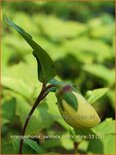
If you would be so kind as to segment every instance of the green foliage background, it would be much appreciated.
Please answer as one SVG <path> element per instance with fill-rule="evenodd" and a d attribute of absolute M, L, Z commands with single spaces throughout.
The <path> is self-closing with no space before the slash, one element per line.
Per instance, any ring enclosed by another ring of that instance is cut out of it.
<path fill-rule="evenodd" d="M 46 136 L 46 139 L 26 139 L 24 146 L 24 153 L 31 153 L 35 154 L 44 153 L 82 153 L 87 154 L 91 153 L 100 154 L 114 154 L 114 136 L 115 132 L 114 125 L 114 114 L 115 110 L 114 99 L 114 51 L 114 2 L 50 2 L 42 1 L 38 2 L 2 2 L 2 6 L 12 21 L 24 29 L 32 35 L 35 41 L 45 49 L 54 61 L 57 71 L 58 79 L 70 82 L 78 87 L 82 93 L 91 103 L 95 102 L 93 105 L 98 113 L 102 120 L 102 123 L 88 131 L 76 130 L 70 127 L 60 116 L 56 103 L 57 102 L 54 94 L 50 93 L 46 99 L 38 106 L 31 119 L 27 129 L 26 134 L 31 135 Z M 11 135 L 19 135 L 24 121 L 36 98 L 41 87 L 41 83 L 38 82 L 37 75 L 37 65 L 35 59 L 32 55 L 32 50 L 26 43 L 13 29 L 9 29 L 7 25 L 3 22 L 2 39 L 2 116 L 2 153 L 18 153 L 18 140 L 11 138 Z M 90 138 L 81 138 L 67 139 L 62 137 L 71 135 L 76 136 L 86 135 Z M 60 138 L 54 138 L 48 139 L 47 135 L 55 136 L 60 134 Z M 105 87 L 109 89 L 103 97 L 96 101 L 96 99 L 103 95 L 106 91 Z M 104 88 L 97 91 L 93 90 L 99 88 Z M 103 138 L 94 138 L 99 135 Z"/>

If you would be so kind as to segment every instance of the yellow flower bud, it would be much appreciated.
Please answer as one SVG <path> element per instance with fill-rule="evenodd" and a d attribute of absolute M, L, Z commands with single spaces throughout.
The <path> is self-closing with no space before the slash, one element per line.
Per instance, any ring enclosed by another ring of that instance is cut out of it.
<path fill-rule="evenodd" d="M 72 91 L 72 94 L 76 96 L 78 106 L 77 110 L 76 110 L 68 103 L 67 102 L 63 97 L 62 99 L 62 94 L 59 101 L 58 99 L 58 105 L 59 110 L 62 116 L 67 123 L 71 126 L 78 129 L 79 128 L 91 128 L 95 126 L 100 122 L 100 118 L 95 110 L 92 106 L 93 105 L 90 105 L 82 95 L 74 91 Z M 57 93 L 57 99 L 58 97 L 58 93 L 60 94 L 58 91 Z M 61 103 L 59 103 L 59 102 L 63 102 Z M 62 104 L 62 108 L 61 105 L 61 104 Z M 65 93 L 64 91 L 63 93 Z"/>

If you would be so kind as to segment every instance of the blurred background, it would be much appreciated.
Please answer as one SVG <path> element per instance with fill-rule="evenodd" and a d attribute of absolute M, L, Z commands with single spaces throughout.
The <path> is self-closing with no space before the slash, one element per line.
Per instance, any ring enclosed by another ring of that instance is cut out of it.
<path fill-rule="evenodd" d="M 114 101 L 114 87 L 115 79 L 114 65 L 115 61 L 114 56 L 114 1 L 94 2 L 58 2 L 35 1 L 31 2 L 2 2 L 2 7 L 12 21 L 31 34 L 33 38 L 40 46 L 44 48 L 51 57 L 54 60 L 57 72 L 57 78 L 61 80 L 70 82 L 76 85 L 86 98 L 92 90 L 105 87 L 109 88 L 108 92 L 99 100 L 93 105 L 101 118 L 102 122 L 108 118 L 114 119 L 115 108 Z M 8 27 L 5 23 L 2 23 L 2 79 L 2 147 L 2 153 L 16 153 L 18 148 L 17 142 L 16 140 L 12 141 L 11 135 L 20 134 L 22 126 L 27 115 L 32 106 L 33 103 L 37 96 L 41 86 L 37 79 L 37 70 L 35 58 L 32 55 L 32 50 L 19 34 L 16 33 L 13 29 Z M 59 139 L 39 140 L 35 138 L 25 142 L 25 147 L 24 152 L 27 153 L 81 153 L 89 154 L 87 153 L 108 153 L 108 144 L 105 143 L 109 140 L 113 143 L 114 142 L 110 136 L 110 139 L 106 138 L 107 140 L 94 142 L 94 145 L 99 146 L 103 145 L 102 149 L 95 149 L 92 141 L 91 143 L 85 140 L 76 141 L 69 139 L 65 141 L 64 138 Z M 56 99 L 53 94 L 49 95 L 45 101 L 48 104 L 41 104 L 34 114 L 30 122 L 27 130 L 27 134 L 47 135 L 51 134 L 55 135 L 59 133 L 61 135 L 69 135 L 68 125 L 61 119 L 53 118 L 50 116 L 56 114 L 60 115 L 55 103 L 56 103 Z M 111 128 L 112 121 L 104 127 Z M 111 153 L 113 153 L 114 149 L 111 145 L 110 147 Z M 49 120 L 42 118 L 46 115 L 48 116 Z M 105 130 L 101 127 L 102 133 Z"/>

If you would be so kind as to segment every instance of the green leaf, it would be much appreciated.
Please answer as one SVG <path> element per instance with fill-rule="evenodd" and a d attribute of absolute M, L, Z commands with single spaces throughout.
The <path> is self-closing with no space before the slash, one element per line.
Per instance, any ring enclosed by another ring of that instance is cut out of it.
<path fill-rule="evenodd" d="M 115 132 L 115 121 L 110 118 L 107 119 L 98 125 L 91 129 L 80 129 L 82 130 L 78 129 L 79 130 L 75 129 L 75 135 L 78 135 L 76 134 L 83 136 L 83 140 L 85 136 L 86 138 L 87 136 L 87 140 L 89 140 L 88 151 L 86 152 L 93 154 L 114 154 L 115 150 L 115 134 L 114 136 Z M 110 141 L 110 146 L 109 144 Z"/>
<path fill-rule="evenodd" d="M 84 63 L 85 64 L 89 65 L 89 67 L 88 68 L 92 66 L 91 63 L 93 63 L 93 60 L 96 60 L 96 62 L 103 62 L 103 60 L 109 58 L 110 56 L 111 55 L 109 46 L 103 42 L 99 40 L 95 40 L 91 39 L 88 37 L 83 36 L 81 37 L 70 40 L 67 40 L 64 42 L 65 50 L 69 50 L 68 51 L 67 53 L 74 54 L 75 58 L 80 61 Z"/>
<path fill-rule="evenodd" d="M 73 140 L 70 138 L 65 138 L 71 135 L 68 134 L 70 133 L 66 133 L 65 135 L 64 133 L 60 140 L 61 142 L 61 146 L 67 150 L 73 150 L 74 146 Z"/>
<path fill-rule="evenodd" d="M 52 117 L 53 121 L 58 123 L 64 128 L 67 130 L 71 127 L 63 120 L 65 119 L 62 119 L 62 117 L 60 113 L 56 103 L 57 101 L 56 97 L 55 97 L 54 93 L 52 93 L 46 97 L 47 99 L 46 98 L 46 103 L 43 103 L 48 105 L 48 111 L 51 116 L 49 122 L 50 122 Z M 46 119 L 45 123 L 47 121 Z M 39 107 L 38 108 L 39 110 Z"/>
<path fill-rule="evenodd" d="M 36 73 L 37 67 L 36 62 L 31 53 L 28 54 L 23 54 L 23 56 L 25 60 L 25 62 L 20 62 L 19 64 L 11 65 L 13 66 L 9 66 L 3 67 L 2 65 L 2 83 L 3 83 L 7 86 L 11 85 L 13 89 L 14 91 L 14 89 L 19 91 L 23 93 L 20 94 L 27 94 L 25 95 L 29 97 L 31 92 L 31 95 L 35 89 L 35 86 L 39 87 L 40 89 L 41 83 L 38 82 L 37 75 L 37 71 Z M 7 54 L 9 51 L 8 49 L 6 52 L 2 52 Z M 25 70 L 26 72 L 28 74 L 25 74 Z M 10 81 L 10 84 L 7 82 Z M 3 58 L 4 60 L 4 56 L 3 54 Z M 11 49 L 10 49 L 11 51 L 13 50 Z M 16 81 L 14 82 L 13 84 L 13 81 Z M 14 84 L 15 82 L 17 83 L 15 84 Z M 12 80 L 12 84 L 11 83 Z M 13 53 L 12 54 L 13 56 Z M 32 76 L 29 76 L 30 75 Z M 20 85 L 22 86 L 19 86 Z M 15 89 L 16 88 L 18 89 Z M 22 89 L 23 88 L 25 89 Z"/>
<path fill-rule="evenodd" d="M 49 129 L 54 122 L 54 117 L 52 116 L 55 116 L 51 114 L 50 108 L 49 108 L 51 105 L 52 104 L 54 104 L 56 107 L 58 109 L 56 105 L 55 104 L 56 102 L 51 103 L 51 102 L 50 100 L 50 105 L 48 108 L 48 106 L 45 101 L 42 101 L 38 106 L 31 117 L 31 118 L 28 125 L 26 130 L 26 134 L 37 134 L 44 129 Z M 22 127 L 24 123 L 28 115 L 28 114 L 32 107 L 33 106 L 27 103 L 29 102 L 26 102 L 23 98 L 19 96 L 19 97 L 17 96 L 16 112 L 15 112 L 16 114 L 20 119 L 22 125 Z M 53 105 L 52 106 L 52 112 L 54 108 L 53 109 Z M 53 99 L 53 96 L 52 97 Z"/>
<path fill-rule="evenodd" d="M 82 140 L 78 146 L 78 152 L 81 154 L 87 154 L 88 142 L 89 141 L 83 140 L 83 142 Z"/>
<path fill-rule="evenodd" d="M 97 139 L 94 139 L 90 141 L 88 148 L 88 152 L 94 154 L 92 153 L 97 154 L 103 154 L 104 153 L 103 149 L 103 145 L 101 140 Z"/>
<path fill-rule="evenodd" d="M 80 94 L 81 94 L 79 90 L 79 87 L 77 85 L 73 84 L 71 85 L 71 83 L 66 82 L 62 81 L 58 81 L 58 80 L 54 78 L 55 79 L 50 80 L 49 83 L 55 85 L 56 85 L 60 88 L 64 87 L 62 86 L 70 85 L 72 88 L 72 90 L 79 93 Z M 54 92 L 58 89 L 56 88 L 57 89 L 54 88 L 50 90 L 52 91 L 50 92 Z"/>
<path fill-rule="evenodd" d="M 48 149 L 57 147 L 61 146 L 61 143 L 59 139 L 48 139 L 50 140 L 46 140 L 42 145 L 43 148 Z"/>
<path fill-rule="evenodd" d="M 34 51 L 33 54 L 35 57 L 37 61 L 38 65 L 38 80 L 41 82 L 46 83 L 50 80 L 55 77 L 56 73 L 55 67 L 53 62 L 52 60 L 46 52 L 34 41 L 32 39 L 31 35 L 26 32 L 21 28 L 15 24 L 9 19 L 8 19 L 6 15 L 3 15 L 3 18 L 6 23 L 17 31 L 26 41 L 31 47 Z"/>
<path fill-rule="evenodd" d="M 71 92 L 65 92 L 62 96 L 62 97 L 73 109 L 77 111 L 78 106 L 78 102 L 76 96 Z"/>
<path fill-rule="evenodd" d="M 42 130 L 44 127 L 45 129 L 45 123 L 44 125 L 43 120 L 41 116 L 41 115 L 37 109 L 36 109 L 33 114 L 29 122 L 28 126 L 26 130 L 26 134 L 36 134 Z M 23 126 L 24 123 L 27 117 L 30 110 L 31 110 L 32 106 L 28 104 L 25 100 L 22 99 L 24 98 L 18 97 L 17 97 L 16 112 L 15 112 L 17 116 L 19 116 L 22 126 Z"/>
<path fill-rule="evenodd" d="M 2 118 L 2 125 L 6 124 L 10 122 L 8 119 L 4 118 Z"/>
<path fill-rule="evenodd" d="M 32 86 L 30 86 L 23 81 L 23 80 L 12 77 L 6 76 L 2 76 L 2 81 L 1 82 L 2 86 L 13 91 L 18 93 L 22 95 L 25 99 L 29 100 L 29 98 L 31 95 L 33 91 L 31 87 Z"/>
<path fill-rule="evenodd" d="M 30 139 L 25 139 L 25 144 L 32 148 L 34 151 L 40 154 L 43 153 L 45 153 L 43 149 L 39 146 L 38 147 L 37 143 Z"/>
<path fill-rule="evenodd" d="M 89 144 L 88 149 L 88 153 L 95 154 L 115 154 L 115 136 L 113 135 L 105 135 L 103 139 L 92 139 Z"/>
<path fill-rule="evenodd" d="M 107 88 L 98 88 L 100 89 L 95 89 L 91 91 L 89 91 L 91 90 L 87 91 L 86 95 L 88 96 L 88 102 L 91 104 L 95 103 L 98 99 L 102 97 L 109 89 Z"/>
<path fill-rule="evenodd" d="M 77 111 L 78 105 L 78 101 L 75 95 L 71 92 L 65 92 L 62 96 L 62 97 L 58 95 L 57 98 L 59 101 L 60 104 L 61 102 L 61 107 L 63 111 L 63 107 L 61 101 L 62 103 L 62 99 L 64 99 L 73 109 Z M 48 82 L 51 84 L 53 84 L 58 86 L 60 90 L 61 87 L 61 89 L 67 85 L 70 85 L 72 88 L 72 90 L 78 92 L 78 90 L 73 86 L 69 83 L 65 82 L 61 82 L 55 79 L 53 79 Z"/>
<path fill-rule="evenodd" d="M 83 129 L 74 129 L 75 135 L 78 135 L 83 136 L 79 138 L 81 139 L 86 139 L 86 138 L 90 136 L 88 135 L 95 135 L 95 133 L 90 129 L 85 129 L 87 128 Z M 78 140 L 78 139 L 77 138 L 77 140 Z"/>
<path fill-rule="evenodd" d="M 54 122 L 54 120 L 48 108 L 48 106 L 45 101 L 44 99 L 43 103 L 42 101 L 40 105 L 39 103 L 39 107 L 38 105 L 37 109 L 41 117 L 42 122 L 45 122 L 43 123 L 46 129 L 49 129 Z"/>
<path fill-rule="evenodd" d="M 102 65 L 98 64 L 94 64 L 90 65 L 86 65 L 83 67 L 84 71 L 85 71 L 101 79 L 105 81 L 111 86 L 115 85 L 114 84 L 115 78 L 115 74 L 114 69 L 110 69 Z"/>
<path fill-rule="evenodd" d="M 52 79 L 48 82 L 51 84 L 62 86 L 64 86 L 69 83 L 58 81 L 58 80 L 54 78 L 55 79 Z"/>
<path fill-rule="evenodd" d="M 92 131 L 98 134 L 107 134 L 105 135 L 110 134 L 114 134 L 115 132 L 115 121 L 111 119 L 113 118 L 107 118 L 107 119 L 98 125 L 96 127 L 92 128 Z"/>
<path fill-rule="evenodd" d="M 12 143 L 8 143 L 3 145 L 2 146 L 2 154 L 15 154 L 15 151 L 13 147 Z"/>
<path fill-rule="evenodd" d="M 115 120 L 112 120 L 112 118 L 109 118 L 107 119 L 95 127 L 91 130 L 102 138 L 96 139 L 91 140 L 88 148 L 88 151 L 92 153 L 98 153 L 111 154 L 115 154 Z M 100 150 L 96 148 L 98 148 L 99 146 Z"/>
<path fill-rule="evenodd" d="M 115 154 L 115 136 L 113 135 L 108 135 L 104 137 L 103 142 L 104 150 L 104 154 Z M 109 143 L 110 141 L 110 145 Z"/>
<path fill-rule="evenodd" d="M 37 21 L 39 17 L 38 25 L 39 24 L 43 29 L 44 33 L 48 36 L 53 40 L 58 41 L 62 41 L 67 38 L 74 38 L 79 35 L 85 32 L 86 31 L 86 27 L 85 25 L 81 23 L 76 21 L 77 22 L 71 21 L 66 21 L 59 19 L 54 16 L 50 15 L 51 16 L 39 15 L 35 18 L 37 18 Z M 72 29 L 74 31 L 69 31 Z"/>
<path fill-rule="evenodd" d="M 30 139 L 26 138 L 24 140 L 23 151 L 23 153 L 27 153 L 25 154 L 30 153 L 35 153 L 33 154 L 38 153 L 40 154 L 45 153 L 45 152 L 40 145 L 39 147 L 36 142 Z M 14 139 L 12 142 L 15 152 L 18 153 L 19 151 L 19 139 Z"/>
<path fill-rule="evenodd" d="M 16 100 L 13 96 L 13 98 L 9 98 L 11 99 L 5 101 L 2 105 L 2 117 L 12 122 L 13 122 L 14 118 L 15 120 L 15 114 L 16 104 Z M 9 107 L 10 107 L 10 108 L 9 109 Z"/>

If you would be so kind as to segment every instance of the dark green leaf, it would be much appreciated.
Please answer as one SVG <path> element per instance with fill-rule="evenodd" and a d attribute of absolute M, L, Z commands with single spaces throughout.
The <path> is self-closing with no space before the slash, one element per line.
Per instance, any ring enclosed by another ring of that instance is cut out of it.
<path fill-rule="evenodd" d="M 88 148 L 88 152 L 94 154 L 92 153 L 97 154 L 103 154 L 104 153 L 103 148 L 103 144 L 101 140 L 97 139 L 92 139 L 89 144 Z"/>
<path fill-rule="evenodd" d="M 35 152 L 40 154 L 45 153 L 43 149 L 39 146 L 38 146 L 36 142 L 30 139 L 25 139 L 25 144 L 27 145 L 35 151 Z"/>
<path fill-rule="evenodd" d="M 64 99 L 69 105 L 73 107 L 73 109 L 77 111 L 78 106 L 78 102 L 76 96 L 71 92 L 66 92 L 61 96 L 63 97 L 57 96 L 58 101 L 59 99 L 60 101 L 59 102 L 61 105 L 62 110 L 63 110 L 62 101 L 60 100 Z M 70 85 L 72 89 L 72 91 L 74 91 L 78 92 L 78 90 L 73 86 L 69 83 L 65 82 L 61 82 L 55 79 L 53 79 L 48 82 L 51 84 L 53 84 L 58 86 L 60 90 L 60 86 L 61 88 L 61 89 L 67 85 Z"/>
<path fill-rule="evenodd" d="M 30 153 L 35 153 L 33 154 L 37 153 L 41 154 L 45 152 L 40 146 L 38 146 L 36 142 L 30 139 L 25 138 L 24 141 L 23 149 L 23 153 L 27 153 L 25 154 Z M 12 143 L 15 151 L 17 154 L 19 151 L 19 139 L 14 139 Z"/>
<path fill-rule="evenodd" d="M 54 78 L 55 79 L 50 80 L 49 83 L 52 84 L 57 85 L 59 88 L 64 86 L 69 85 L 71 86 L 73 91 L 78 92 L 80 94 L 81 94 L 79 90 L 79 87 L 74 84 L 72 86 L 71 83 L 59 81 L 58 80 Z M 52 90 L 55 91 L 55 89 Z"/>
<path fill-rule="evenodd" d="M 69 84 L 70 83 L 64 82 L 58 81 L 58 80 L 54 78 L 55 79 L 51 79 L 49 82 L 50 84 L 57 85 L 59 88 Z"/>
<path fill-rule="evenodd" d="M 78 102 L 76 96 L 71 92 L 65 92 L 62 97 L 73 109 L 77 111 L 78 106 Z"/>
<path fill-rule="evenodd" d="M 32 39 L 31 35 L 26 32 L 21 28 L 15 24 L 9 19 L 8 19 L 6 15 L 3 15 L 3 18 L 6 23 L 17 31 L 26 41 L 31 47 L 34 51 L 33 54 L 36 58 L 38 65 L 38 77 L 39 81 L 44 82 L 42 83 L 46 83 L 50 80 L 55 77 L 56 73 L 55 67 L 53 62 L 52 60 L 46 52 L 34 41 Z"/>
<path fill-rule="evenodd" d="M 88 153 L 93 154 L 115 154 L 115 136 L 110 134 L 111 135 L 105 135 L 103 139 L 92 139 L 89 144 L 88 149 Z M 110 141 L 110 145 L 109 143 Z"/>
<path fill-rule="evenodd" d="M 102 138 L 96 139 L 92 139 L 90 142 L 88 149 L 89 152 L 97 154 L 98 153 L 110 154 L 114 154 L 115 152 L 115 120 L 114 120 L 111 118 L 107 118 L 107 119 L 95 127 L 91 130 Z M 109 144 L 110 141 L 110 146 Z M 99 148 L 100 150 L 97 149 Z"/>
<path fill-rule="evenodd" d="M 13 147 L 12 143 L 9 143 L 2 145 L 2 154 L 14 154 L 15 152 L 14 148 Z"/>
<path fill-rule="evenodd" d="M 16 103 L 16 99 L 14 98 L 12 98 L 6 101 L 2 104 L 2 117 L 10 121 L 13 121 L 15 115 Z"/>

